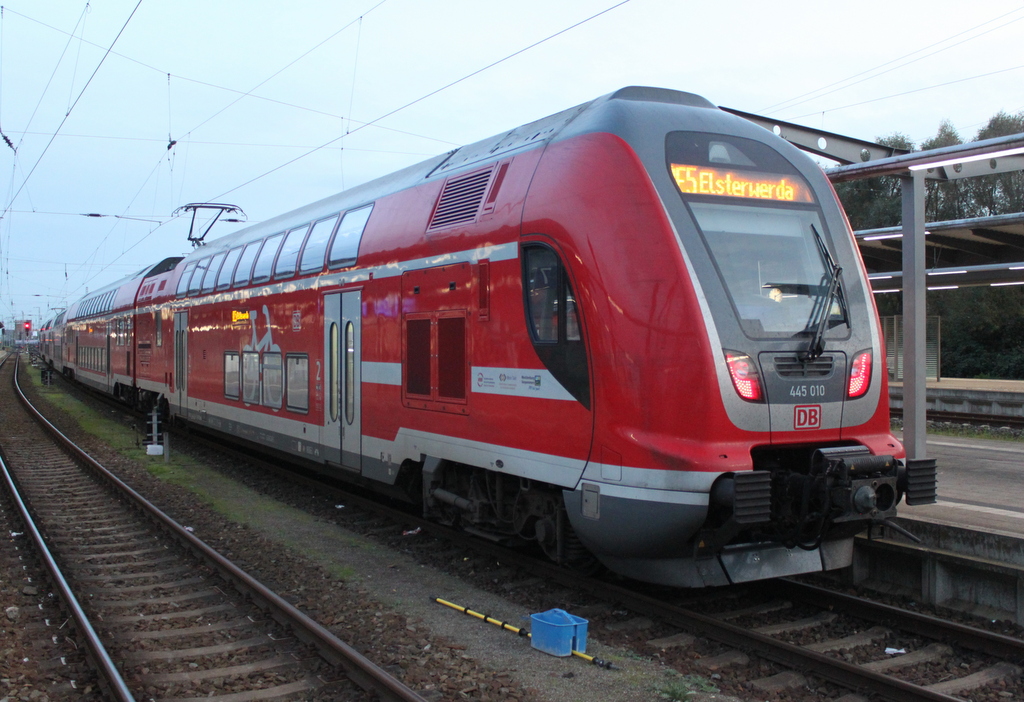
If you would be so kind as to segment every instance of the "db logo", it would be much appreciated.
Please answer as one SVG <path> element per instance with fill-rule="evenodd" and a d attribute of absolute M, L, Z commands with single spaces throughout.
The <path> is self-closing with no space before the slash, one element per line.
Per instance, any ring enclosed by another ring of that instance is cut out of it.
<path fill-rule="evenodd" d="M 821 405 L 803 405 L 794 407 L 794 430 L 819 429 L 821 425 Z"/>

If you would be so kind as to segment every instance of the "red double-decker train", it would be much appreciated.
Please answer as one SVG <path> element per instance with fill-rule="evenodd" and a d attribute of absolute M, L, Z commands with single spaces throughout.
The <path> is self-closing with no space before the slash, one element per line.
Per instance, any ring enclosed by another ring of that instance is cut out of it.
<path fill-rule="evenodd" d="M 167 417 L 243 440 L 415 502 L 432 517 L 493 537 L 535 540 L 553 560 L 580 567 L 597 559 L 611 570 L 642 580 L 692 588 L 838 568 L 851 563 L 853 534 L 892 515 L 907 486 L 902 447 L 890 432 L 885 358 L 871 291 L 848 224 L 829 183 L 816 163 L 777 136 L 690 93 L 633 86 L 446 154 L 200 246 L 184 258 L 169 258 L 74 304 L 43 331 L 43 352 L 65 375 L 140 407 L 159 406 Z"/>

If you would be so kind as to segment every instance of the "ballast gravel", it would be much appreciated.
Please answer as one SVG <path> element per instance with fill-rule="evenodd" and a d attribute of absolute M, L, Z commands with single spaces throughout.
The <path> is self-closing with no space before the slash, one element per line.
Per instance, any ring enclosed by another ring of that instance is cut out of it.
<path fill-rule="evenodd" d="M 310 492 L 311 510 L 297 508 L 260 493 L 230 476 L 238 468 L 222 471 L 190 457 L 185 464 L 166 467 L 159 456 L 130 459 L 82 431 L 73 419 L 55 408 L 46 410 L 57 425 L 122 479 L 201 538 L 429 700 L 496 700 L 548 702 L 686 699 L 695 702 L 731 702 L 738 698 L 703 692 L 665 694 L 664 690 L 679 690 L 680 676 L 664 665 L 626 650 L 602 645 L 600 632 L 590 631 L 587 653 L 613 661 L 618 670 L 602 670 L 576 657 L 557 658 L 531 648 L 527 640 L 433 602 L 436 596 L 519 626 L 528 626 L 529 611 L 512 601 L 473 585 L 466 579 L 423 564 L 403 552 L 349 530 L 323 516 L 323 498 Z M 58 390 L 39 390 L 22 382 L 35 402 Z M 109 409 L 97 411 L 116 421 Z M 411 546 L 418 534 L 406 537 Z M 320 699 L 330 699 L 329 687 Z M 132 429 L 123 428 L 130 441 Z"/>

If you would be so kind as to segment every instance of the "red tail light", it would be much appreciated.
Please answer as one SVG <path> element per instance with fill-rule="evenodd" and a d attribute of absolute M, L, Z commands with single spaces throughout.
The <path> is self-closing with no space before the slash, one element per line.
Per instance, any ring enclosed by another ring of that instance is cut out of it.
<path fill-rule="evenodd" d="M 748 355 L 730 351 L 725 352 L 728 367 L 733 384 L 740 397 L 747 401 L 758 402 L 762 400 L 763 394 L 759 374 L 756 365 Z"/>
<path fill-rule="evenodd" d="M 852 363 L 848 387 L 848 396 L 851 398 L 859 397 L 865 394 L 870 384 L 872 363 L 872 355 L 871 351 L 863 351 L 856 355 Z"/>

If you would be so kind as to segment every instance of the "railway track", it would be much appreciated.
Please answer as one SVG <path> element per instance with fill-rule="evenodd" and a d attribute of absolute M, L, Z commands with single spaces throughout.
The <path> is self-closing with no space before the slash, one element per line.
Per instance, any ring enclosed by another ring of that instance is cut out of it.
<path fill-rule="evenodd" d="M 694 669 L 750 689 L 758 696 L 785 688 L 791 697 L 802 687 L 828 686 L 828 698 L 853 702 L 866 699 L 951 702 L 955 700 L 1024 699 L 1020 680 L 1024 641 L 1010 637 L 788 581 L 682 598 L 679 593 L 625 583 L 583 577 L 522 553 L 457 532 L 333 486 L 315 477 L 299 478 L 276 462 L 262 461 L 241 450 L 233 456 L 286 477 L 289 483 L 306 482 L 316 491 L 347 506 L 335 519 L 346 527 L 434 563 L 448 553 L 447 563 L 454 569 L 462 568 L 478 582 L 500 582 L 501 594 L 545 607 L 562 605 L 535 594 L 539 582 L 556 584 L 564 593 L 584 593 L 593 603 L 583 615 L 591 620 L 591 636 L 624 647 L 633 646 L 639 655 L 654 655 L 678 670 Z M 189 441 L 205 443 L 211 450 L 226 451 L 223 440 L 210 441 L 193 432 Z M 412 541 L 402 535 L 417 529 L 436 538 Z M 633 619 L 648 622 L 633 629 Z M 535 584 L 513 589 L 515 582 Z M 887 647 L 905 653 L 885 654 Z"/>
<path fill-rule="evenodd" d="M 961 423 L 983 426 L 981 425 L 1018 428 L 1024 427 L 1024 417 L 1009 415 L 1000 415 L 980 413 L 969 413 L 929 410 L 926 414 L 927 421 Z M 890 408 L 890 414 L 894 417 L 903 417 L 902 408 Z"/>
<path fill-rule="evenodd" d="M 705 663 L 696 666 L 704 672 L 748 681 L 756 692 L 768 693 L 808 686 L 815 679 L 848 691 L 844 702 L 863 702 L 869 697 L 897 702 L 948 702 L 1022 690 L 1019 681 L 1024 663 L 1024 640 L 968 626 L 959 623 L 788 580 L 768 581 L 755 588 L 739 587 L 695 597 L 633 583 L 585 577 L 526 554 L 436 524 L 335 487 L 331 494 L 348 506 L 341 523 L 353 530 L 432 560 L 438 552 L 453 549 L 449 564 L 474 573 L 476 581 L 509 583 L 509 567 L 519 568 L 512 581 L 556 583 L 573 593 L 585 593 L 599 603 L 582 614 L 590 618 L 592 635 L 648 655 L 657 650 L 666 662 L 680 670 L 692 665 L 695 650 Z M 410 545 L 403 534 L 417 528 L 444 542 Z M 295 475 L 268 461 L 260 466 L 295 480 Z M 223 442 L 209 442 L 193 434 L 192 439 L 224 452 Z M 608 632 L 630 631 L 633 619 L 642 622 L 633 637 Z M 321 492 L 326 486 L 317 478 L 304 479 Z M 652 631 L 645 628 L 648 622 L 657 622 Z M 542 608 L 562 605 L 548 601 Z M 905 653 L 885 654 L 887 648 Z M 747 599 L 739 606 L 736 597 Z"/>
<path fill-rule="evenodd" d="M 94 462 L 52 428 L 47 432 L 26 412 L 16 411 L 15 391 L 31 412 L 16 382 L 15 360 L 0 367 L 0 399 L 5 411 L 0 436 L 7 486 L 17 489 L 27 530 L 33 532 L 65 610 L 72 612 L 78 637 L 87 644 L 104 688 L 113 699 L 205 699 L 240 700 L 259 699 L 404 700 L 414 702 L 424 699 L 355 651 L 204 544 Z"/>

